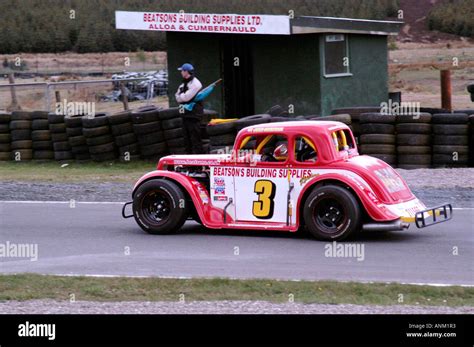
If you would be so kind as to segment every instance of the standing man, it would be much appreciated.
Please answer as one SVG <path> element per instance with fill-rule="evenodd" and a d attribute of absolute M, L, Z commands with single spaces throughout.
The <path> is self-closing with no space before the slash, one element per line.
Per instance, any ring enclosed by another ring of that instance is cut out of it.
<path fill-rule="evenodd" d="M 203 153 L 203 149 L 200 126 L 202 117 L 204 112 L 204 108 L 202 102 L 196 102 L 196 103 L 192 111 L 185 110 L 183 117 L 183 125 L 185 145 L 187 153 L 198 154 Z M 194 66 L 188 63 L 185 63 L 178 69 L 181 73 L 183 81 L 175 95 L 176 100 L 179 104 L 183 105 L 193 101 L 193 100 L 202 87 L 201 83 L 194 75 Z"/>

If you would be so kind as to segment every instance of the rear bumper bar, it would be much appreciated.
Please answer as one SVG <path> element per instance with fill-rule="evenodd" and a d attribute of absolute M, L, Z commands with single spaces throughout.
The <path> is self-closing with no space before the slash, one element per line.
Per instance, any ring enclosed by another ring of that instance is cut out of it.
<path fill-rule="evenodd" d="M 420 211 L 415 214 L 415 223 L 418 228 L 423 228 L 432 225 L 441 223 L 452 219 L 452 215 L 453 209 L 451 203 L 442 205 L 430 208 L 423 211 Z"/>
<path fill-rule="evenodd" d="M 129 218 L 134 217 L 133 213 L 130 215 L 126 215 L 126 207 L 129 205 L 133 204 L 133 201 L 129 202 L 128 202 L 123 205 L 122 210 L 122 217 L 125 218 Z"/>

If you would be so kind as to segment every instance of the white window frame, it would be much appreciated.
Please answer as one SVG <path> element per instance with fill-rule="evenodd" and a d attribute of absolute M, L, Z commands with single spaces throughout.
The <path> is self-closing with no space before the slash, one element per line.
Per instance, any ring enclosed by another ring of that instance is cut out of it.
<path fill-rule="evenodd" d="M 348 77 L 353 76 L 350 69 L 351 67 L 351 61 L 349 49 L 349 35 L 345 34 L 324 34 L 322 40 L 322 61 L 324 73 L 323 74 L 325 78 L 326 78 Z M 334 42 L 339 41 L 341 40 L 326 41 L 328 37 L 333 36 L 339 36 L 337 35 L 343 36 L 346 44 L 346 57 L 347 57 L 349 61 L 349 65 L 347 68 L 347 72 L 341 73 L 332 74 L 328 74 L 326 71 L 326 59 L 325 55 L 326 51 L 326 42 Z"/>

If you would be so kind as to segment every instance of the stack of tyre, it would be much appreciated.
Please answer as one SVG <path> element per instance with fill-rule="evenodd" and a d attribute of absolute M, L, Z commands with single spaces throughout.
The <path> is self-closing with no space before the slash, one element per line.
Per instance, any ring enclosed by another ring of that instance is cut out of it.
<path fill-rule="evenodd" d="M 427 168 L 431 167 L 432 156 L 431 139 L 432 125 L 431 127 L 432 116 L 428 113 L 419 113 L 415 114 L 397 115 L 396 120 L 398 167 L 404 169 L 412 169 Z"/>
<path fill-rule="evenodd" d="M 109 115 L 109 122 L 112 134 L 113 134 L 115 143 L 118 148 L 119 156 L 119 160 L 125 162 L 134 161 L 140 159 L 140 152 L 138 142 L 135 134 L 131 117 L 131 111 L 124 111 L 115 114 Z"/>
<path fill-rule="evenodd" d="M 113 160 L 117 158 L 116 145 L 115 147 L 114 137 L 112 136 L 107 113 L 98 113 L 92 116 L 87 115 L 82 117 L 83 133 L 85 137 L 87 146 L 88 146 L 91 160 L 98 162 Z"/>
<path fill-rule="evenodd" d="M 68 136 L 66 132 L 66 126 L 64 121 L 65 117 L 63 114 L 49 113 L 48 116 L 49 129 L 51 134 L 51 140 L 53 145 L 54 153 L 54 159 L 60 161 L 66 160 L 70 160 L 74 158 L 68 140 Z"/>
<path fill-rule="evenodd" d="M 75 159 L 79 161 L 86 160 L 90 160 L 89 148 L 87 143 L 86 138 L 83 134 L 83 115 L 68 115 L 64 119 L 66 127 L 66 132 L 68 136 L 68 142 L 70 146 L 72 152 Z"/>
<path fill-rule="evenodd" d="M 376 113 L 380 112 L 380 107 L 364 106 L 360 107 L 354 107 L 340 108 L 332 110 L 331 115 L 344 114 L 349 114 L 351 117 L 351 128 L 356 139 L 357 143 L 359 143 L 359 138 L 361 134 L 360 123 L 360 118 L 362 114 L 367 113 Z"/>
<path fill-rule="evenodd" d="M 9 124 L 11 135 L 11 147 L 12 159 L 16 161 L 21 161 L 30 160 L 33 158 L 32 147 L 32 113 L 24 111 L 13 111 L 11 115 L 11 120 Z"/>
<path fill-rule="evenodd" d="M 0 161 L 7 161 L 11 159 L 11 143 L 10 145 L 11 140 L 10 129 L 9 125 L 11 118 L 11 114 L 4 112 L 0 112 Z"/>
<path fill-rule="evenodd" d="M 349 126 L 351 129 L 352 131 L 352 123 L 351 116 L 348 114 L 335 114 L 337 115 L 333 115 L 318 117 L 312 117 L 311 120 L 320 121 L 336 121 L 341 122 Z"/>
<path fill-rule="evenodd" d="M 231 121 L 221 123 L 213 124 L 208 124 L 206 131 L 209 136 L 210 144 L 209 153 L 214 154 L 222 154 L 231 152 L 236 135 L 236 120 L 229 120 Z"/>
<path fill-rule="evenodd" d="M 159 115 L 162 123 L 163 131 L 166 143 L 169 153 L 174 154 L 186 154 L 185 135 L 183 125 L 183 116 L 179 108 L 168 108 L 170 109 L 160 110 Z"/>
<path fill-rule="evenodd" d="M 134 133 L 137 139 L 140 151 L 141 158 L 147 160 L 151 160 L 155 161 L 166 153 L 167 153 L 167 149 L 159 115 L 160 110 L 154 106 L 139 108 L 131 114 L 131 118 L 133 125 Z"/>
<path fill-rule="evenodd" d="M 271 118 L 270 122 L 283 122 L 290 121 L 292 118 L 289 117 L 289 113 L 283 108 L 279 105 L 275 105 L 268 109 L 264 114 L 268 114 L 272 117 Z"/>
<path fill-rule="evenodd" d="M 469 128 L 468 123 L 469 117 L 466 113 L 461 114 L 449 113 L 443 113 L 439 114 L 434 114 L 432 118 L 433 136 L 433 155 L 432 162 L 434 167 L 460 167 L 467 166 L 469 159 Z"/>
<path fill-rule="evenodd" d="M 45 160 L 54 159 L 54 153 L 53 144 L 51 140 L 51 134 L 49 128 L 48 116 L 48 112 L 44 111 L 34 111 L 32 114 L 32 133 L 31 137 L 32 139 L 33 159 L 38 160 Z"/>
<path fill-rule="evenodd" d="M 379 113 L 364 113 L 359 116 L 360 126 L 360 130 L 359 149 L 360 153 L 372 156 L 384 161 L 392 166 L 396 166 L 397 162 L 395 140 L 395 115 L 386 115 Z"/>

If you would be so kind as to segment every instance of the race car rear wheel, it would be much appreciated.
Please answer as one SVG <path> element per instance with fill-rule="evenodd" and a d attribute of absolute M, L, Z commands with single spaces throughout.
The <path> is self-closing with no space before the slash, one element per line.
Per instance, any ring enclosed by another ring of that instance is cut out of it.
<path fill-rule="evenodd" d="M 306 200 L 304 207 L 304 221 L 308 230 L 316 239 L 323 240 L 343 240 L 360 228 L 361 214 L 359 204 L 357 200 L 354 196 L 348 189 L 335 185 L 324 185 L 314 188 Z"/>
<path fill-rule="evenodd" d="M 184 223 L 187 217 L 186 206 L 185 207 L 186 198 L 184 192 L 178 185 L 173 182 L 161 179 L 154 179 L 146 182 L 139 186 L 134 196 L 133 203 L 133 213 L 136 221 L 143 230 L 151 234 L 169 234 L 178 231 Z"/>

